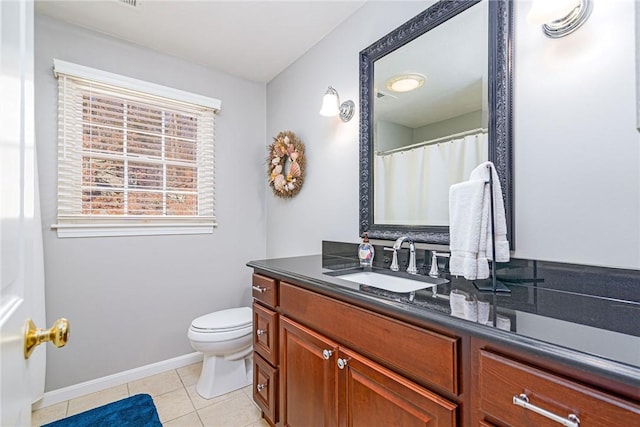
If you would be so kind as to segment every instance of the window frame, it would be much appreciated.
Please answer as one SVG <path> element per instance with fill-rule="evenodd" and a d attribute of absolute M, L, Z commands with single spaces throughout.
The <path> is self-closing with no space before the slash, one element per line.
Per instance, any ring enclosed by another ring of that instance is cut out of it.
<path fill-rule="evenodd" d="M 50 226 L 58 232 L 58 237 L 92 237 L 189 234 L 210 234 L 217 225 L 215 214 L 215 131 L 211 130 L 211 146 L 206 149 L 211 158 L 211 177 L 213 188 L 210 195 L 213 205 L 211 215 L 185 216 L 176 215 L 172 216 L 106 215 L 95 216 L 78 214 L 71 215 L 61 214 L 60 175 L 62 170 L 59 159 L 57 167 L 58 174 L 57 207 L 57 223 Z M 188 104 L 192 107 L 205 108 L 213 113 L 212 124 L 214 128 L 215 116 L 221 107 L 221 101 L 217 99 L 100 70 L 56 59 L 54 59 L 54 74 L 58 79 L 67 77 L 71 79 L 87 81 L 97 84 L 111 86 L 121 90 L 131 91 L 167 100 L 167 103 L 181 103 Z M 58 115 L 58 150 L 63 150 L 68 143 L 60 129 L 61 124 L 64 119 L 59 110 Z M 198 156 L 203 155 L 202 147 L 198 147 Z M 198 192 L 198 201 L 204 193 Z M 83 173 L 74 170 L 70 173 Z M 70 171 L 72 167 L 65 170 Z"/>

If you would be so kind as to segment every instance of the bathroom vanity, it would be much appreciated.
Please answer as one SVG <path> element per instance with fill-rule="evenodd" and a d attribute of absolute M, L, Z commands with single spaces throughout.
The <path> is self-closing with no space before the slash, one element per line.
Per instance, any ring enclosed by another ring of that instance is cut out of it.
<path fill-rule="evenodd" d="M 522 279 L 531 273 L 519 259 L 497 274 L 513 280 L 505 285 L 509 292 L 477 294 L 477 298 L 491 300 L 491 311 L 511 318 L 511 330 L 507 331 L 451 316 L 448 296 L 455 289 L 473 292 L 468 281 L 452 278 L 450 283 L 431 290 L 418 291 L 411 301 L 409 295 L 381 290 L 342 279 L 339 272 L 357 267 L 357 259 L 326 254 L 249 262 L 247 266 L 253 268 L 254 326 L 254 398 L 269 424 L 283 426 L 386 426 L 390 425 L 477 426 L 591 426 L 636 425 L 640 419 L 640 350 L 637 326 L 633 324 L 620 331 L 617 323 L 605 321 L 611 330 L 593 324 L 594 319 L 618 315 L 633 317 L 640 306 L 640 302 L 608 297 L 593 302 L 577 292 L 551 290 L 555 265 L 536 265 L 537 278 Z M 568 342 L 561 344 L 555 339 L 566 324 L 577 325 L 576 334 L 587 334 L 586 341 L 612 345 L 601 334 L 612 333 L 636 353 L 621 357 L 599 353 L 598 345 L 588 352 Z M 558 318 L 552 305 L 561 303 L 570 320 Z M 532 331 L 537 321 L 549 338 Z M 575 307 L 566 307 L 567 301 L 574 300 Z M 614 278 L 619 281 L 629 280 L 627 276 Z"/>

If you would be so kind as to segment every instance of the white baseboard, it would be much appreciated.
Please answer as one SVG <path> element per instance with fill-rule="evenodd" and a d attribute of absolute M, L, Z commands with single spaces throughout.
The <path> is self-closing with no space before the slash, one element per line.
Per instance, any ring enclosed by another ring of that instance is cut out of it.
<path fill-rule="evenodd" d="M 44 397 L 32 405 L 32 410 L 36 410 L 88 394 L 104 390 L 108 388 L 123 384 L 170 370 L 175 369 L 202 361 L 203 357 L 202 353 L 198 352 L 189 354 L 147 365 L 100 378 L 55 390 L 44 393 Z"/>

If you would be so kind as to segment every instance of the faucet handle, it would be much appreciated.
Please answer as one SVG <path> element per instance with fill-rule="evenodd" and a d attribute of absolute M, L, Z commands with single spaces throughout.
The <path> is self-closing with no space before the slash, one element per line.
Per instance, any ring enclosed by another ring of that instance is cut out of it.
<path fill-rule="evenodd" d="M 390 270 L 395 271 L 399 271 L 398 261 L 397 254 L 397 250 L 395 247 L 393 248 L 384 247 L 383 250 L 388 251 L 392 251 L 393 253 L 392 258 L 392 262 L 390 266 Z"/>
<path fill-rule="evenodd" d="M 450 257 L 450 253 L 446 252 L 440 252 L 432 251 L 433 256 L 438 257 L 443 257 L 447 258 Z"/>
<path fill-rule="evenodd" d="M 432 258 L 431 267 L 429 272 L 429 276 L 435 278 L 439 277 L 439 273 L 438 266 L 437 257 L 449 257 L 450 255 L 449 253 L 432 251 Z"/>

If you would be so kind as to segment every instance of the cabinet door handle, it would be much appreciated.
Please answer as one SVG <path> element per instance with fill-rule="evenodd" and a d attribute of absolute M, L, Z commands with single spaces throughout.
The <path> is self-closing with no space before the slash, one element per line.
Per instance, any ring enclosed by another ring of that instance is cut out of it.
<path fill-rule="evenodd" d="M 325 349 L 324 351 L 323 349 L 322 355 L 325 360 L 327 360 L 332 356 L 333 352 L 332 350 Z"/>
<path fill-rule="evenodd" d="M 256 334 L 258 335 L 256 336 L 260 336 L 263 335 L 267 333 L 267 330 L 263 329 L 257 329 Z"/>
<path fill-rule="evenodd" d="M 578 417 L 574 414 L 570 414 L 565 418 L 539 407 L 530 403 L 527 395 L 523 393 L 524 394 L 517 395 L 513 397 L 513 404 L 532 411 L 538 414 L 550 419 L 567 427 L 580 427 L 580 421 Z"/>
<path fill-rule="evenodd" d="M 337 365 L 339 369 L 343 369 L 347 366 L 348 362 L 349 359 L 338 358 L 337 361 Z"/>
<path fill-rule="evenodd" d="M 259 384 L 258 384 L 256 388 L 258 392 L 260 392 L 267 387 L 267 385 L 263 383 Z"/>
<path fill-rule="evenodd" d="M 252 289 L 260 293 L 263 293 L 267 291 L 268 289 L 269 288 L 259 286 L 257 285 L 252 285 Z"/>

